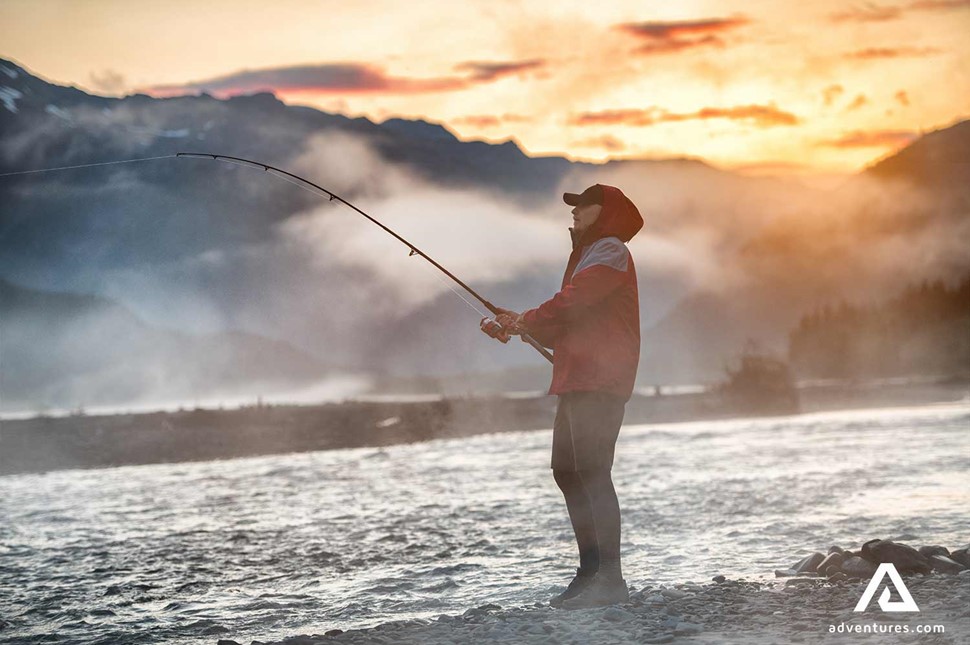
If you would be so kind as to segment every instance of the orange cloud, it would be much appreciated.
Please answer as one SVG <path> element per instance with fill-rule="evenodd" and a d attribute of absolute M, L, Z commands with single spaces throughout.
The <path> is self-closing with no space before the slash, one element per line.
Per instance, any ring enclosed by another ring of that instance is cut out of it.
<path fill-rule="evenodd" d="M 900 130 L 875 130 L 871 131 L 854 131 L 832 140 L 822 141 L 819 145 L 841 148 L 893 147 L 898 147 L 909 143 L 919 136 L 917 132 Z"/>
<path fill-rule="evenodd" d="M 836 98 L 838 98 L 844 91 L 844 87 L 839 84 L 834 84 L 827 87 L 823 91 L 823 101 L 826 106 L 830 106 Z"/>
<path fill-rule="evenodd" d="M 458 125 L 467 125 L 483 129 L 493 127 L 497 127 L 503 123 L 518 122 L 528 122 L 533 120 L 526 116 L 517 114 L 507 113 L 499 116 L 493 115 L 467 115 L 451 119 L 451 123 Z"/>
<path fill-rule="evenodd" d="M 854 7 L 845 11 L 829 14 L 829 19 L 833 22 L 883 22 L 898 19 L 911 10 L 918 11 L 945 11 L 970 8 L 970 0 L 915 0 L 904 7 L 887 5 L 879 5 L 871 2 L 859 7 Z"/>
<path fill-rule="evenodd" d="M 851 111 L 860 108 L 868 103 L 867 97 L 863 94 L 858 94 L 852 102 L 846 107 L 845 111 Z"/>
<path fill-rule="evenodd" d="M 574 117 L 569 121 L 573 125 L 605 125 L 650 126 L 665 122 L 672 122 L 721 118 L 736 120 L 753 121 L 757 126 L 767 127 L 779 125 L 794 125 L 800 122 L 797 116 L 769 105 L 747 105 L 723 108 L 717 107 L 706 107 L 692 113 L 673 113 L 659 108 L 610 110 L 599 112 L 587 112 Z"/>
<path fill-rule="evenodd" d="M 970 0 L 919 0 L 908 5 L 908 8 L 919 10 L 944 10 L 963 9 L 970 8 Z"/>
<path fill-rule="evenodd" d="M 900 7 L 894 6 L 883 6 L 872 3 L 868 3 L 860 7 L 854 7 L 845 11 L 833 13 L 829 15 L 829 19 L 833 22 L 880 22 L 898 19 L 902 16 L 903 11 Z"/>
<path fill-rule="evenodd" d="M 642 55 L 665 54 L 693 48 L 708 46 L 725 47 L 725 42 L 718 34 L 746 25 L 750 22 L 745 16 L 735 16 L 737 17 L 682 21 L 627 23 L 618 25 L 614 28 L 646 42 L 633 51 Z"/>
<path fill-rule="evenodd" d="M 574 141 L 570 145 L 575 147 L 603 149 L 609 152 L 617 152 L 627 149 L 626 144 L 614 136 L 607 135 Z"/>
<path fill-rule="evenodd" d="M 898 90 L 894 96 L 894 97 L 902 106 L 907 107 L 910 105 L 910 100 L 907 92 L 903 90 Z"/>
<path fill-rule="evenodd" d="M 943 53 L 939 49 L 931 47 L 907 47 L 885 48 L 873 47 L 844 54 L 844 58 L 865 60 L 874 59 L 885 59 L 905 57 L 925 57 Z"/>
<path fill-rule="evenodd" d="M 367 63 L 340 63 L 290 66 L 257 70 L 246 70 L 192 83 L 154 86 L 143 90 L 157 96 L 170 96 L 191 93 L 205 92 L 220 97 L 264 91 L 268 92 L 325 94 L 330 93 L 351 94 L 408 94 L 462 90 L 477 84 L 487 83 L 507 75 L 524 73 L 544 66 L 545 62 L 539 59 L 517 62 L 469 62 L 460 64 L 455 68 L 471 72 L 471 76 L 461 77 L 414 78 L 390 76 L 380 67 Z"/>

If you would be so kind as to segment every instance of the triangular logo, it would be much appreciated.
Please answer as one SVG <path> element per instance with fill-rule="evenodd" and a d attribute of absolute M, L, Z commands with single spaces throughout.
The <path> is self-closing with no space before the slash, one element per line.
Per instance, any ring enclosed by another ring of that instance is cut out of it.
<path fill-rule="evenodd" d="M 896 569 L 892 563 L 882 563 L 878 567 L 871 580 L 853 611 L 858 612 L 865 611 L 872 599 L 879 585 L 887 574 L 902 600 L 899 601 L 890 601 L 890 591 L 888 585 L 878 599 L 878 605 L 883 612 L 918 612 L 919 609 Z"/>

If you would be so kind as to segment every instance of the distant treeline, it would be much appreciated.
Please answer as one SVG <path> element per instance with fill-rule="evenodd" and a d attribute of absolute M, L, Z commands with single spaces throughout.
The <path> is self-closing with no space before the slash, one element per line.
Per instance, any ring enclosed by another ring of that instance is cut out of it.
<path fill-rule="evenodd" d="M 835 378 L 880 377 L 922 375 L 953 375 L 970 373 L 970 276 L 966 276 L 955 288 L 948 288 L 942 281 L 926 282 L 908 288 L 899 296 L 879 306 L 859 306 L 841 302 L 834 306 L 826 306 L 803 317 L 795 330 L 789 334 L 789 362 L 800 377 Z"/>

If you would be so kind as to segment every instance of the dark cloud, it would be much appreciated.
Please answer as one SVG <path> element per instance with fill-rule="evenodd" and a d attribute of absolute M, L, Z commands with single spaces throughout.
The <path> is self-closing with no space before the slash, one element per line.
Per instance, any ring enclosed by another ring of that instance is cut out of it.
<path fill-rule="evenodd" d="M 855 51 L 844 54 L 844 58 L 861 60 L 882 59 L 888 59 L 906 57 L 926 57 L 940 54 L 941 50 L 931 47 L 873 47 Z"/>
<path fill-rule="evenodd" d="M 539 59 L 533 59 L 524 61 L 512 62 L 493 62 L 469 61 L 458 64 L 454 69 L 458 71 L 471 71 L 471 82 L 490 82 L 509 75 L 522 75 L 542 68 L 546 65 L 546 61 Z"/>
<path fill-rule="evenodd" d="M 872 3 L 867 3 L 863 5 L 850 8 L 846 10 L 829 14 L 829 19 L 833 22 L 881 22 L 893 20 L 900 18 L 903 13 L 902 8 L 895 6 L 885 6 Z"/>
<path fill-rule="evenodd" d="M 644 43 L 633 52 L 643 55 L 664 54 L 705 46 L 723 47 L 726 43 L 719 35 L 747 24 L 751 21 L 742 15 L 729 18 L 720 18 L 699 20 L 631 23 L 617 24 L 616 29 L 636 37 Z"/>
<path fill-rule="evenodd" d="M 799 117 L 770 105 L 748 105 L 728 107 L 705 107 L 695 112 L 685 113 L 673 113 L 660 108 L 612 110 L 582 113 L 569 120 L 572 125 L 623 125 L 644 127 L 666 122 L 723 118 L 733 120 L 750 121 L 759 126 L 766 127 L 781 125 L 794 125 L 799 123 Z"/>
<path fill-rule="evenodd" d="M 546 63 L 540 59 L 516 62 L 469 62 L 458 65 L 456 69 L 470 72 L 469 76 L 418 78 L 391 76 L 378 66 L 365 63 L 343 63 L 291 66 L 256 70 L 245 70 L 204 80 L 182 84 L 160 85 L 145 89 L 147 93 L 163 96 L 204 92 L 221 97 L 265 91 L 289 93 L 304 92 L 321 94 L 326 93 L 341 93 L 410 94 L 461 90 L 477 84 L 487 83 L 508 75 L 523 74 L 543 67 Z"/>
<path fill-rule="evenodd" d="M 264 91 L 331 93 L 415 93 L 443 91 L 461 89 L 467 85 L 467 80 L 459 78 L 431 78 L 419 79 L 388 76 L 379 67 L 361 63 L 345 63 L 280 67 L 260 70 L 246 70 L 192 83 L 155 86 L 146 90 L 155 95 L 171 95 L 196 92 L 204 92 L 220 97 Z"/>
<path fill-rule="evenodd" d="M 919 136 L 917 132 L 902 130 L 878 130 L 866 131 L 856 130 L 837 138 L 820 142 L 820 145 L 832 147 L 843 148 L 896 147 L 910 143 Z"/>

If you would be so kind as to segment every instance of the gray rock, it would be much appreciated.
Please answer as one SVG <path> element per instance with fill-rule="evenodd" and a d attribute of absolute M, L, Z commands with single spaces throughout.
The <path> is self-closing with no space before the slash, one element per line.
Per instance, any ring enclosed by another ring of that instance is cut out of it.
<path fill-rule="evenodd" d="M 697 634 L 703 631 L 703 628 L 697 624 L 684 621 L 677 624 L 677 625 L 674 629 L 674 635 L 684 635 Z"/>
<path fill-rule="evenodd" d="M 713 576 L 712 581 L 719 584 L 722 583 L 726 581 L 726 577 L 724 575 L 718 574 L 718 575 Z"/>
<path fill-rule="evenodd" d="M 837 553 L 844 555 L 846 554 L 846 551 L 840 547 L 836 545 L 832 545 L 834 546 L 830 546 L 828 550 L 828 554 Z"/>
<path fill-rule="evenodd" d="M 683 598 L 689 595 L 688 593 L 680 590 L 670 588 L 672 589 L 665 589 L 661 590 L 662 596 L 666 598 L 671 600 L 675 600 Z"/>
<path fill-rule="evenodd" d="M 935 571 L 946 574 L 958 574 L 968 568 L 944 555 L 936 555 L 936 554 L 929 557 L 929 561 L 932 568 Z"/>
<path fill-rule="evenodd" d="M 953 560 L 965 566 L 966 567 L 970 567 L 970 551 L 966 548 L 964 548 L 955 550 L 948 555 Z"/>
<path fill-rule="evenodd" d="M 917 573 L 928 574 L 932 570 L 928 559 L 912 547 L 887 540 L 877 540 L 865 543 L 862 549 L 864 558 L 874 563 L 892 563 L 899 573 Z"/>
<path fill-rule="evenodd" d="M 242 645 L 236 641 L 227 639 L 219 639 L 217 643 L 217 645 Z"/>
<path fill-rule="evenodd" d="M 918 552 L 922 555 L 928 558 L 934 555 L 950 556 L 949 550 L 942 546 L 935 546 L 923 546 L 919 547 Z"/>
<path fill-rule="evenodd" d="M 876 572 L 877 565 L 859 556 L 852 556 L 843 561 L 841 569 L 843 573 L 850 577 L 869 578 Z"/>
<path fill-rule="evenodd" d="M 601 615 L 602 619 L 612 622 L 626 622 L 634 619 L 635 617 L 632 613 L 617 607 L 608 607 Z"/>
<path fill-rule="evenodd" d="M 830 575 L 827 570 L 830 567 L 834 566 L 836 570 L 839 570 L 845 558 L 843 554 L 838 552 L 831 552 L 819 564 L 816 571 L 825 575 Z"/>
<path fill-rule="evenodd" d="M 798 572 L 794 569 L 781 569 L 773 571 L 776 577 L 786 577 L 797 576 Z"/>
<path fill-rule="evenodd" d="M 796 577 L 787 579 L 784 586 L 788 587 L 792 586 L 809 585 L 818 582 L 818 578 L 804 577 Z"/>
<path fill-rule="evenodd" d="M 327 630 L 324 634 L 325 636 L 330 637 L 336 636 L 343 633 L 343 630 L 334 628 L 336 629 Z"/>
<path fill-rule="evenodd" d="M 665 634 L 657 636 L 644 639 L 640 642 L 648 644 L 661 644 L 668 643 L 674 640 L 674 636 L 670 634 Z"/>
<path fill-rule="evenodd" d="M 831 582 L 838 582 L 842 581 L 847 580 L 848 576 L 844 573 L 840 571 L 836 571 L 826 578 Z"/>
<path fill-rule="evenodd" d="M 819 552 L 815 552 L 800 561 L 792 567 L 797 573 L 815 573 L 819 564 L 825 559 L 825 555 Z"/>

